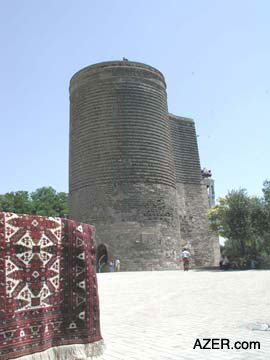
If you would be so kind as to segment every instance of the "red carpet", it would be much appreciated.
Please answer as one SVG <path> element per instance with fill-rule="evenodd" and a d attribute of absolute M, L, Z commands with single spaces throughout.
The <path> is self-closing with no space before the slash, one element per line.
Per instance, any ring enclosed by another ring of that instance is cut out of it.
<path fill-rule="evenodd" d="M 0 213 L 0 360 L 15 359 L 19 358 L 33 360 L 39 359 L 52 360 L 57 359 L 62 360 L 85 359 L 102 354 L 103 343 L 100 331 L 98 290 L 96 275 L 96 258 L 95 227 L 68 220 L 52 217 L 21 215 L 10 213 Z"/>

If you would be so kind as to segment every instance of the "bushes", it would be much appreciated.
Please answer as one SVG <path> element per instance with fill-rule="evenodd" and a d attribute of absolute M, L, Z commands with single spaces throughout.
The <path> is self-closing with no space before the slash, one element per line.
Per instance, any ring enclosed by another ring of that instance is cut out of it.
<path fill-rule="evenodd" d="M 270 268 L 270 181 L 265 181 L 263 185 L 263 197 L 250 197 L 244 189 L 230 191 L 226 197 L 219 199 L 219 204 L 209 210 L 209 217 L 210 227 L 214 233 L 227 239 L 224 246 L 222 253 L 232 259 L 241 259 L 249 265 L 254 259 L 259 266 L 264 268 L 266 267 Z"/>
<path fill-rule="evenodd" d="M 68 194 L 64 192 L 57 193 L 52 187 L 42 187 L 29 194 L 27 191 L 10 192 L 0 196 L 0 211 L 7 212 L 12 212 L 20 214 L 26 214 L 48 216 L 52 216 L 67 217 L 68 213 Z"/>

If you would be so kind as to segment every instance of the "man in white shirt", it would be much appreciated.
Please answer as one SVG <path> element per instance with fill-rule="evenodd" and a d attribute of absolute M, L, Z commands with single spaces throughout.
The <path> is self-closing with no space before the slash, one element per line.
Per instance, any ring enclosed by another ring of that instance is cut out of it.
<path fill-rule="evenodd" d="M 188 271 L 189 269 L 189 260 L 191 256 L 190 252 L 185 248 L 183 248 L 181 255 L 183 262 L 184 271 Z"/>
<path fill-rule="evenodd" d="M 120 261 L 121 260 L 117 259 L 115 261 L 115 271 L 118 272 L 120 271 Z"/>

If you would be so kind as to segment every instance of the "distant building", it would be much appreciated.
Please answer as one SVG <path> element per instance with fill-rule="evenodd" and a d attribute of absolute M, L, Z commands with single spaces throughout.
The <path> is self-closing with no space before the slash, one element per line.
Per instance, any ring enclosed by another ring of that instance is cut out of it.
<path fill-rule="evenodd" d="M 215 206 L 215 194 L 214 185 L 214 181 L 211 177 L 212 175 L 211 171 L 205 168 L 201 170 L 202 179 L 202 183 L 206 186 L 208 194 L 208 207 L 211 208 L 214 206 Z"/>

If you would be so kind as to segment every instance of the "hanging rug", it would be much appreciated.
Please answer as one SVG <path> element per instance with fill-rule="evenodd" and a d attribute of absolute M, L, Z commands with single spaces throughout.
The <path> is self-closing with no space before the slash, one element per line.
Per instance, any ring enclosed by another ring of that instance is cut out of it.
<path fill-rule="evenodd" d="M 70 220 L 53 217 L 34 216 L 0 212 L 0 360 L 16 359 L 25 360 L 73 360 L 90 359 L 101 354 L 103 349 L 103 342 L 100 330 L 98 290 L 96 275 L 96 258 L 95 227 Z"/>

